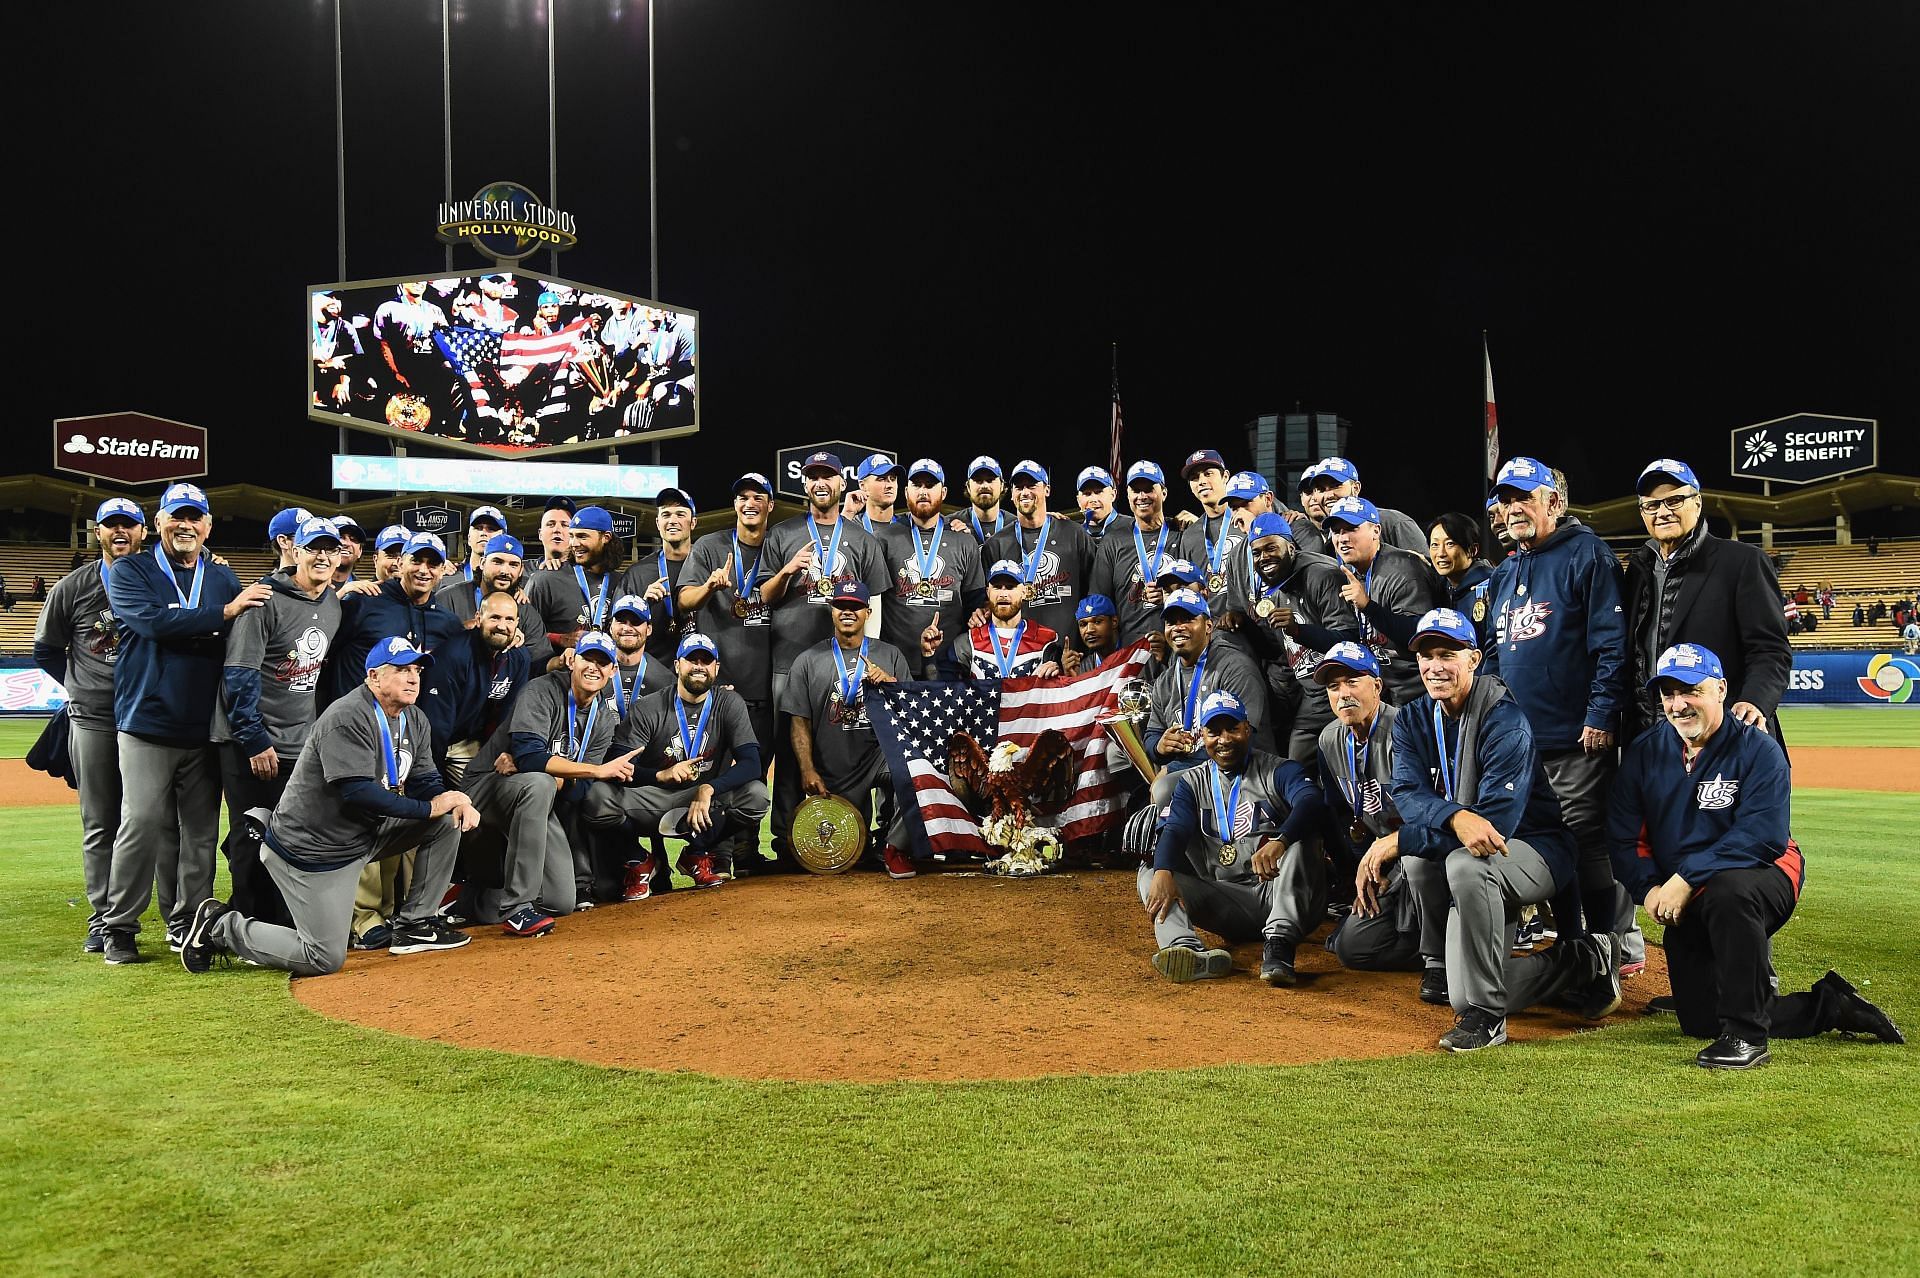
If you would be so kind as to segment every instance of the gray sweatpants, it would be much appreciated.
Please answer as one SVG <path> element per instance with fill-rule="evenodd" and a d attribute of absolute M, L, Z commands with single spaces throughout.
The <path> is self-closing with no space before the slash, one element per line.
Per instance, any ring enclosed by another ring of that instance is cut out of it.
<path fill-rule="evenodd" d="M 301 976 L 322 975 L 338 971 L 345 961 L 356 891 L 362 868 L 370 861 L 395 856 L 419 848 L 411 887 L 394 920 L 394 924 L 433 917 L 448 887 L 457 857 L 459 833 L 450 814 L 435 818 L 411 820 L 384 818 L 367 854 L 335 870 L 311 871 L 293 866 L 263 842 L 258 852 L 287 904 L 294 921 L 293 928 L 253 920 L 234 910 L 221 915 L 211 930 L 215 943 L 246 960 Z"/>
<path fill-rule="evenodd" d="M 1577 749 L 1542 757 L 1543 767 L 1559 804 L 1565 824 L 1574 837 L 1578 851 L 1578 889 L 1587 932 L 1611 932 L 1620 938 L 1623 963 L 1645 960 L 1645 937 L 1637 925 L 1634 907 L 1624 888 L 1615 882 L 1606 832 L 1607 808 L 1618 765 L 1615 750 L 1590 753 Z M 1571 920 L 1555 920 L 1562 932 L 1573 930 Z"/>
<path fill-rule="evenodd" d="M 139 932 L 139 920 L 153 896 L 156 874 L 160 877 L 160 905 L 168 929 L 184 931 L 200 903 L 212 896 L 218 840 L 220 789 L 218 758 L 210 745 L 181 748 L 158 745 L 122 731 L 116 735 L 122 790 L 120 822 L 113 847 L 104 930 Z"/>
<path fill-rule="evenodd" d="M 1443 962 L 1449 901 L 1444 873 L 1421 874 L 1415 866 L 1429 864 L 1416 858 L 1400 857 L 1389 864 L 1386 886 L 1379 896 L 1379 912 L 1369 917 L 1350 913 L 1330 939 L 1328 947 L 1346 969 L 1368 971 L 1401 971 L 1421 969 L 1427 959 Z"/>
<path fill-rule="evenodd" d="M 616 829 L 629 820 L 643 836 L 653 832 L 661 815 L 690 803 L 697 785 L 691 783 L 683 787 L 631 786 L 598 781 L 591 786 L 581 812 L 587 825 L 602 829 Z M 715 819 L 727 821 L 730 833 L 745 828 L 765 817 L 771 804 L 767 784 L 757 779 L 741 786 L 715 794 L 712 807 Z"/>
<path fill-rule="evenodd" d="M 505 917 L 538 899 L 547 913 L 560 917 L 572 913 L 576 906 L 575 854 L 556 808 L 556 779 L 542 771 L 501 776 L 490 769 L 472 771 L 466 792 L 483 817 L 481 830 L 505 841 L 503 883 L 496 902 L 484 899 L 493 893 L 483 891 L 479 917 Z"/>
<path fill-rule="evenodd" d="M 876 752 L 865 768 L 845 776 L 821 777 L 830 792 L 850 803 L 859 811 L 870 827 L 874 819 L 874 794 L 876 787 L 885 787 L 890 802 L 893 798 L 889 770 L 884 756 Z M 883 842 L 905 853 L 911 853 L 911 842 L 903 806 L 893 800 Z M 791 825 L 786 832 L 791 843 Z"/>
<path fill-rule="evenodd" d="M 83 836 L 82 845 L 83 882 L 89 906 L 88 931 L 99 931 L 108 909 L 110 876 L 114 843 L 120 823 L 122 791 L 116 729 L 110 724 L 88 725 L 69 719 L 69 754 L 78 785 Z M 163 910 L 172 906 L 171 873 L 163 897 Z"/>
<path fill-rule="evenodd" d="M 1553 875 L 1543 857 L 1526 842 L 1509 838 L 1506 853 L 1482 858 L 1460 847 L 1441 860 L 1413 857 L 1403 858 L 1407 872 L 1429 892 L 1450 892 L 1453 899 L 1445 930 L 1446 971 L 1451 1005 L 1457 1014 L 1472 1006 L 1499 1016 L 1527 1008 L 1555 996 L 1578 966 L 1569 962 L 1577 935 L 1564 930 L 1555 946 L 1546 952 L 1512 955 L 1513 922 L 1522 905 L 1543 903 L 1554 895 Z"/>
<path fill-rule="evenodd" d="M 1309 839 L 1289 845 L 1274 879 L 1235 882 L 1207 879 L 1176 871 L 1174 876 L 1178 899 L 1165 918 L 1153 923 L 1157 948 L 1179 945 L 1202 947 L 1194 927 L 1197 923 L 1233 942 L 1284 936 L 1296 942 L 1319 926 L 1326 913 L 1325 860 L 1317 841 Z M 1147 863 L 1137 870 L 1137 887 L 1143 906 L 1147 900 L 1154 869 Z"/>

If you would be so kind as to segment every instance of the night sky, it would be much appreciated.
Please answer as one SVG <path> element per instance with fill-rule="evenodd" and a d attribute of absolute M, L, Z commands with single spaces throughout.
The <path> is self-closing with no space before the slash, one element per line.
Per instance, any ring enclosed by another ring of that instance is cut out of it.
<path fill-rule="evenodd" d="M 1725 485 L 1729 428 L 1801 410 L 1880 418 L 1883 468 L 1920 474 L 1915 141 L 1920 131 L 1920 9 L 1906 3 L 1645 7 L 1576 31 L 1565 7 L 1432 5 L 1072 6 L 659 0 L 661 298 L 700 310 L 704 434 L 664 449 L 709 501 L 739 469 L 770 469 L 775 447 L 839 436 L 960 463 L 978 451 L 1036 457 L 1059 473 L 1106 457 L 1110 343 L 1118 341 L 1129 454 L 1170 461 L 1207 442 L 1243 465 L 1247 419 L 1299 406 L 1349 417 L 1369 495 L 1419 513 L 1477 505 L 1481 329 L 1489 331 L 1507 453 L 1530 451 L 1570 471 L 1577 502 L 1623 492 L 1644 459 L 1676 453 Z M 35 193 L 18 200 L 12 295 L 45 288 L 22 329 L 51 369 L 15 376 L 37 457 L 49 418 L 133 408 L 212 427 L 213 482 L 248 480 L 319 493 L 335 432 L 304 417 L 305 284 L 336 277 L 331 0 L 165 6 L 34 6 L 15 54 L 71 68 L 58 89 L 14 78 L 17 174 Z M 442 273 L 432 225 L 442 188 L 439 0 L 344 0 L 349 277 Z M 642 295 L 647 289 L 645 10 L 631 0 L 558 0 L 559 204 L 577 216 L 582 245 L 562 257 L 561 275 Z M 453 0 L 454 196 L 503 177 L 548 192 L 544 2 Z"/>

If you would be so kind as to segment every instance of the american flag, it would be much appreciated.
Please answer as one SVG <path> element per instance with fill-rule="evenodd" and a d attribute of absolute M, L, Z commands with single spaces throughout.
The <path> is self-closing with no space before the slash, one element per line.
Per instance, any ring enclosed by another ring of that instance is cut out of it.
<path fill-rule="evenodd" d="M 1102 833 L 1120 821 L 1125 779 L 1108 773 L 1105 732 L 1100 720 L 1114 711 L 1117 690 L 1145 667 L 1149 654 L 1145 639 L 1117 653 L 1097 670 L 1066 678 L 867 684 L 866 694 L 871 724 L 889 764 L 898 800 L 907 814 L 917 857 L 939 854 L 996 855 L 983 840 L 977 820 L 951 789 L 947 779 L 947 745 L 955 732 L 966 731 L 989 753 L 998 741 L 1010 740 L 1028 749 L 1043 730 L 1062 731 L 1080 759 L 1075 790 L 1068 804 L 1056 813 L 1039 813 L 1040 820 L 1055 827 L 1066 841 Z"/>
<path fill-rule="evenodd" d="M 489 403 L 488 391 L 483 383 L 481 370 L 496 366 L 500 357 L 502 337 L 499 333 L 463 326 L 435 329 L 432 338 L 442 355 L 471 388 L 473 401 L 476 409 L 485 410 Z"/>
<path fill-rule="evenodd" d="M 1123 453 L 1123 420 L 1117 368 L 1117 342 L 1113 347 L 1112 399 L 1110 441 L 1110 460 L 1109 471 L 1124 489 L 1125 483 L 1122 457 Z"/>
<path fill-rule="evenodd" d="M 587 316 L 580 316 L 565 326 L 545 334 L 514 332 L 502 336 L 498 360 L 501 367 L 528 367 L 561 362 L 574 353 L 580 336 L 590 327 Z"/>

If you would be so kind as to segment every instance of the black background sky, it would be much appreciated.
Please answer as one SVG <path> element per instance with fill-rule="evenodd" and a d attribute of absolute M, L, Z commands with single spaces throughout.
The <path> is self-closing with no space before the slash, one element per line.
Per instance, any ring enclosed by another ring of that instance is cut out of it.
<path fill-rule="evenodd" d="M 1884 468 L 1919 473 L 1920 7 L 1904 3 L 1613 6 L 1380 4 L 1113 6 L 659 0 L 660 294 L 700 312 L 704 434 L 665 449 L 705 494 L 785 445 L 838 436 L 958 462 L 982 450 L 1070 469 L 1106 456 L 1110 342 L 1119 341 L 1129 454 L 1171 460 L 1206 442 L 1245 463 L 1244 421 L 1298 404 L 1348 416 L 1370 495 L 1420 513 L 1476 503 L 1481 329 L 1489 330 L 1507 452 L 1531 452 L 1568 469 L 1580 500 L 1624 491 L 1644 458 L 1676 452 L 1723 485 L 1730 427 L 1801 410 L 1880 418 Z M 335 432 L 304 418 L 305 284 L 336 277 L 331 0 L 210 0 L 173 6 L 31 6 L 13 56 L 18 175 L 16 285 L 40 282 L 17 346 L 48 367 L 15 375 L 35 456 L 54 416 L 141 409 L 213 428 L 213 481 L 252 480 L 318 493 Z M 439 0 L 344 0 L 349 277 L 438 273 L 445 252 L 431 237 L 442 186 Z M 581 228 L 560 274 L 638 294 L 647 290 L 645 9 L 631 0 L 557 0 L 559 199 Z M 504 177 L 547 192 L 545 0 L 453 0 L 454 195 Z"/>

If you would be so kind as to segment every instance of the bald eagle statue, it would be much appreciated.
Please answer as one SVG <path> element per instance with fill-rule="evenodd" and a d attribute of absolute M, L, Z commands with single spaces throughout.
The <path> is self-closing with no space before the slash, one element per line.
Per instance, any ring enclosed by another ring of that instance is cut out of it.
<path fill-rule="evenodd" d="M 979 816 L 995 826 L 1010 816 L 1016 829 L 1029 826 L 1033 803 L 1063 803 L 1073 794 L 1077 773 L 1072 745 L 1062 733 L 1051 729 L 1041 732 L 1027 751 L 1011 741 L 1000 741 L 988 756 L 972 736 L 964 732 L 955 733 L 948 743 L 949 782 L 955 794 Z"/>

